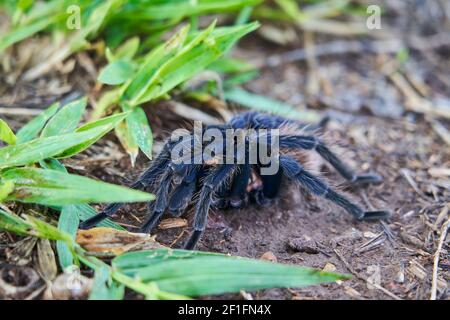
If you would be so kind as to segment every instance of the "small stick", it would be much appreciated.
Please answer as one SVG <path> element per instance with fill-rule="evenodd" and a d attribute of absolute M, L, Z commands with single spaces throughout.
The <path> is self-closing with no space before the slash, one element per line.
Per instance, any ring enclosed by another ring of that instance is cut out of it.
<path fill-rule="evenodd" d="M 41 113 L 44 110 L 39 109 L 21 108 L 12 108 L 0 107 L 0 114 L 8 115 L 31 116 L 35 116 Z"/>
<path fill-rule="evenodd" d="M 438 245 L 438 247 L 434 255 L 433 275 L 432 280 L 432 284 L 430 300 L 436 300 L 437 292 L 437 286 L 438 268 L 440 256 L 445 238 L 446 238 L 450 225 L 450 217 L 443 225 L 441 229 L 441 233 Z"/>
<path fill-rule="evenodd" d="M 431 123 L 431 125 L 433 129 L 442 139 L 442 140 L 450 146 L 450 133 L 440 122 L 436 120 L 432 120 Z"/>

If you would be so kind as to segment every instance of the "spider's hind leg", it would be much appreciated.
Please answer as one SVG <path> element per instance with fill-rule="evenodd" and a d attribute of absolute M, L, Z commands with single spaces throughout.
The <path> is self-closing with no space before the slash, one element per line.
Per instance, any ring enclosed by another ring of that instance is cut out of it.
<path fill-rule="evenodd" d="M 388 211 L 365 211 L 357 205 L 332 189 L 320 179 L 307 171 L 296 161 L 290 157 L 282 156 L 280 158 L 280 164 L 283 169 L 286 176 L 292 180 L 297 181 L 315 195 L 324 197 L 345 209 L 349 213 L 359 220 L 376 220 L 390 217 L 391 213 Z"/>
<path fill-rule="evenodd" d="M 357 175 L 354 170 L 345 165 L 343 161 L 339 159 L 337 155 L 328 148 L 323 141 L 313 136 L 308 136 L 296 135 L 292 136 L 282 135 L 280 138 L 280 147 L 291 148 L 296 148 L 306 150 L 314 150 L 337 170 L 339 174 L 354 185 L 379 184 L 384 180 L 378 175 L 373 173 L 367 174 Z"/>

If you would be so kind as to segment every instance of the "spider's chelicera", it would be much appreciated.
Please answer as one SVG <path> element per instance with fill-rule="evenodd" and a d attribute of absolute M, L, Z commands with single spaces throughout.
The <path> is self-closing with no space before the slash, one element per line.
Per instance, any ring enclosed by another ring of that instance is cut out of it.
<path fill-rule="evenodd" d="M 375 220 L 390 217 L 389 211 L 366 211 L 343 195 L 335 190 L 308 169 L 308 151 L 314 151 L 335 168 L 346 180 L 357 185 L 373 183 L 381 183 L 381 178 L 375 174 L 358 175 L 344 164 L 325 144 L 315 133 L 317 128 L 306 126 L 298 122 L 277 116 L 251 112 L 234 116 L 227 124 L 202 127 L 198 123 L 192 132 L 184 130 L 176 130 L 165 144 L 162 150 L 131 188 L 146 190 L 156 193 L 156 201 L 149 203 L 149 215 L 141 230 L 150 233 L 166 211 L 177 218 L 184 213 L 194 198 L 198 199 L 195 205 L 194 230 L 185 245 L 185 249 L 193 249 L 205 229 L 209 210 L 211 206 L 222 209 L 229 208 L 243 208 L 250 202 L 260 206 L 270 205 L 279 195 L 283 178 L 296 182 L 315 195 L 323 197 L 340 206 L 359 220 Z M 81 228 L 90 228 L 109 216 L 117 212 L 123 204 L 119 203 L 109 205 L 99 214 L 81 223 Z"/>

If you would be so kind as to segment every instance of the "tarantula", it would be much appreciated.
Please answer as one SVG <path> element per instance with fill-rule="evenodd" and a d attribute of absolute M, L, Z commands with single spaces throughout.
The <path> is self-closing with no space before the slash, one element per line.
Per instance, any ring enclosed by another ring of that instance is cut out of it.
<path fill-rule="evenodd" d="M 251 112 L 237 114 L 225 125 L 207 126 L 196 132 L 184 133 L 168 140 L 160 153 L 152 162 L 150 166 L 131 187 L 156 192 L 156 201 L 149 203 L 149 216 L 140 231 L 150 233 L 166 211 L 177 217 L 184 213 L 193 198 L 198 198 L 195 208 L 194 223 L 194 230 L 184 247 L 193 250 L 205 228 L 209 210 L 211 206 L 218 208 L 242 208 L 250 202 L 262 206 L 270 205 L 279 195 L 283 177 L 298 183 L 314 195 L 323 197 L 343 208 L 358 220 L 375 220 L 390 217 L 389 211 L 366 211 L 343 195 L 332 188 L 320 178 L 309 171 L 307 163 L 309 151 L 314 151 L 329 163 L 348 181 L 355 184 L 381 183 L 381 178 L 375 174 L 358 175 L 344 164 L 325 144 L 320 137 L 315 134 L 317 128 L 306 126 L 302 123 L 277 116 Z M 82 223 L 80 228 L 90 228 L 118 211 L 123 203 L 110 204 L 100 213 Z M 217 134 L 209 135 L 205 142 L 204 134 L 212 130 Z M 261 150 L 267 150 L 268 159 L 263 159 Z M 232 137 L 227 135 L 230 130 L 235 133 Z M 235 132 L 247 133 L 240 135 Z"/>

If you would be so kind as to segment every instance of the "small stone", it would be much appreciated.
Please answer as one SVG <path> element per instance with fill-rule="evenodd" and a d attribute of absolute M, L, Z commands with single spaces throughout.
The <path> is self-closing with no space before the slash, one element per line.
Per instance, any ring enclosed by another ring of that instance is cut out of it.
<path fill-rule="evenodd" d="M 337 270 L 335 265 L 331 263 L 327 262 L 323 269 L 322 270 L 326 272 L 335 272 Z"/>
<path fill-rule="evenodd" d="M 260 258 L 261 260 L 265 260 L 273 262 L 277 262 L 277 257 L 270 251 L 268 251 L 264 253 Z"/>
<path fill-rule="evenodd" d="M 346 286 L 344 286 L 344 289 L 347 294 L 351 297 L 355 299 L 360 299 L 362 295 L 361 294 L 361 293 L 354 289 L 350 287 Z"/>
<path fill-rule="evenodd" d="M 310 254 L 317 254 L 320 252 L 317 246 L 317 243 L 312 239 L 308 237 L 309 238 L 294 238 L 289 240 L 287 244 L 288 247 L 293 250 L 298 252 L 302 252 Z"/>

